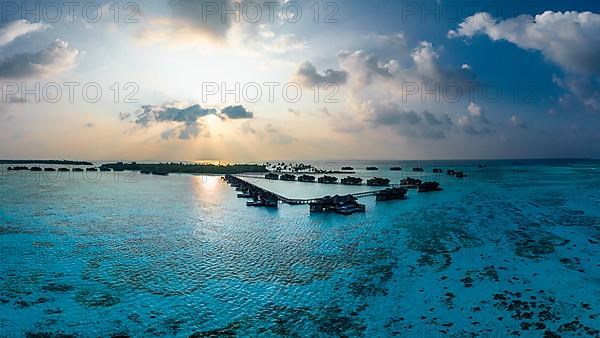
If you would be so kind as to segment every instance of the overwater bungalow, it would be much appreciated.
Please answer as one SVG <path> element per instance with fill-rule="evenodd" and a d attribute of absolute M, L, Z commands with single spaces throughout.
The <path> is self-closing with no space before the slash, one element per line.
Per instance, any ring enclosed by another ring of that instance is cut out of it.
<path fill-rule="evenodd" d="M 425 170 L 421 167 L 415 167 L 411 169 L 413 170 L 411 171 L 416 172 L 422 172 Z"/>
<path fill-rule="evenodd" d="M 341 184 L 346 185 L 361 185 L 363 180 L 360 178 L 356 177 L 352 177 L 348 176 L 348 177 L 341 179 Z"/>
<path fill-rule="evenodd" d="M 102 172 L 110 172 L 111 170 L 111 169 L 107 167 L 102 166 L 98 169 Z"/>
<path fill-rule="evenodd" d="M 151 173 L 151 171 L 149 170 L 142 170 L 141 169 L 140 174 L 145 175 L 150 175 Z"/>
<path fill-rule="evenodd" d="M 54 172 L 57 170 L 53 168 L 44 168 L 44 171 L 47 172 Z"/>
<path fill-rule="evenodd" d="M 245 204 L 248 206 L 255 207 L 266 207 L 277 208 L 278 206 L 278 198 L 274 195 L 265 192 L 265 193 L 254 197 L 253 201 L 249 201 Z"/>
<path fill-rule="evenodd" d="M 323 177 L 319 177 L 317 181 L 320 183 L 327 184 L 336 184 L 338 179 L 337 177 L 329 176 L 321 176 Z"/>
<path fill-rule="evenodd" d="M 61 172 L 70 172 L 70 169 L 68 168 L 59 168 L 58 171 Z"/>
<path fill-rule="evenodd" d="M 349 171 L 354 170 L 354 168 L 349 166 L 344 166 L 346 167 L 342 167 L 341 170 L 345 171 Z"/>
<path fill-rule="evenodd" d="M 366 170 L 371 171 L 376 171 L 379 169 L 376 167 L 368 166 L 370 167 L 366 167 Z"/>
<path fill-rule="evenodd" d="M 455 177 L 459 178 L 463 178 L 467 176 L 467 175 L 462 172 L 463 171 L 459 171 L 455 173 Z"/>
<path fill-rule="evenodd" d="M 443 170 L 440 168 L 433 168 L 433 173 L 443 173 Z"/>
<path fill-rule="evenodd" d="M 456 174 L 455 170 L 451 169 L 447 171 L 448 176 L 449 175 L 453 175 L 452 176 Z"/>
<path fill-rule="evenodd" d="M 265 175 L 265 179 L 273 180 L 277 180 L 279 179 L 279 175 L 274 173 L 269 173 Z"/>
<path fill-rule="evenodd" d="M 236 196 L 239 198 L 253 198 L 253 194 L 249 191 L 245 191 L 245 192 L 240 193 Z"/>
<path fill-rule="evenodd" d="M 99 170 L 96 168 L 87 168 L 86 171 L 91 172 L 96 172 Z"/>
<path fill-rule="evenodd" d="M 345 215 L 349 215 L 356 212 L 365 212 L 366 208 L 363 204 L 359 204 L 356 197 L 350 195 L 342 196 L 336 195 L 332 197 L 330 196 L 323 197 L 311 203 L 310 204 L 310 212 L 334 212 Z"/>
<path fill-rule="evenodd" d="M 295 175 L 287 174 L 282 174 L 279 179 L 283 181 L 296 181 L 296 177 Z"/>
<path fill-rule="evenodd" d="M 81 168 L 73 168 L 72 171 L 75 172 L 82 172 L 85 170 Z"/>
<path fill-rule="evenodd" d="M 388 179 L 382 178 L 378 178 L 377 177 L 367 180 L 367 185 L 370 186 L 387 186 L 390 184 L 390 180 Z"/>
<path fill-rule="evenodd" d="M 389 188 L 382 191 L 381 191 L 376 194 L 376 201 L 401 200 L 406 199 L 406 195 L 408 191 L 407 189 L 403 188 Z"/>
<path fill-rule="evenodd" d="M 30 171 L 35 172 L 39 172 L 43 171 L 42 168 L 38 167 L 32 167 L 31 166 Z"/>
<path fill-rule="evenodd" d="M 316 181 L 316 177 L 315 176 L 307 175 L 301 175 L 303 176 L 299 176 L 298 179 L 299 182 L 314 183 Z"/>
<path fill-rule="evenodd" d="M 29 168 L 25 166 L 17 166 L 13 167 L 13 170 L 16 171 L 20 171 L 29 170 Z"/>
<path fill-rule="evenodd" d="M 437 182 L 422 182 L 418 187 L 418 192 L 428 192 L 439 191 L 443 190 L 438 186 L 441 185 Z"/>
<path fill-rule="evenodd" d="M 415 179 L 410 177 L 408 177 L 401 180 L 401 185 L 405 186 L 410 189 L 411 188 L 415 188 L 421 184 L 423 182 L 419 179 Z"/>
<path fill-rule="evenodd" d="M 392 167 L 391 166 L 390 171 L 402 171 L 402 168 L 400 167 Z"/>

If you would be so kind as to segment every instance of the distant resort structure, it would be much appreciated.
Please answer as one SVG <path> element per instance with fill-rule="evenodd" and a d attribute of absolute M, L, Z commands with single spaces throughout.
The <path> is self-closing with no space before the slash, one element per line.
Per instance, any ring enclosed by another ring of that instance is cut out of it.
<path fill-rule="evenodd" d="M 5 164 L 19 164 L 7 168 L 8 171 L 53 172 L 95 172 L 121 172 L 125 171 L 138 172 L 143 175 L 167 176 L 172 173 L 185 174 L 210 174 L 223 175 L 223 179 L 236 189 L 238 198 L 251 199 L 245 204 L 250 207 L 278 208 L 279 203 L 296 204 L 309 204 L 311 212 L 333 212 L 344 215 L 348 215 L 358 212 L 366 212 L 366 207 L 358 202 L 358 198 L 370 196 L 375 196 L 377 202 L 406 199 L 409 189 L 414 189 L 419 193 L 443 191 L 438 181 L 424 181 L 418 178 L 406 177 L 402 178 L 398 184 L 393 184 L 389 178 L 374 177 L 366 180 L 359 177 L 349 176 L 342 178 L 326 174 L 347 173 L 355 169 L 350 166 L 343 166 L 340 171 L 328 170 L 320 170 L 311 165 L 303 164 L 287 164 L 282 162 L 274 164 L 239 164 L 223 165 L 184 163 L 150 163 L 122 162 L 106 163 L 96 167 L 91 162 L 75 161 L 0 161 Z M 353 194 L 329 196 L 312 199 L 293 199 L 282 196 L 248 182 L 237 176 L 244 176 L 249 173 L 265 173 L 264 176 L 247 176 L 253 178 L 263 178 L 267 180 L 275 180 L 287 182 L 374 187 L 383 187 L 386 189 L 369 191 Z M 460 179 L 468 176 L 464 172 L 453 169 L 447 169 L 446 174 Z M 422 173 L 426 170 L 421 166 L 410 168 L 414 173 Z M 435 174 L 444 174 L 443 168 L 434 167 L 430 170 Z M 378 167 L 366 166 L 365 171 L 379 171 Z M 402 167 L 389 167 L 389 171 L 403 171 Z M 43 163 L 53 167 L 40 167 Z M 37 164 L 30 167 L 21 164 Z"/>

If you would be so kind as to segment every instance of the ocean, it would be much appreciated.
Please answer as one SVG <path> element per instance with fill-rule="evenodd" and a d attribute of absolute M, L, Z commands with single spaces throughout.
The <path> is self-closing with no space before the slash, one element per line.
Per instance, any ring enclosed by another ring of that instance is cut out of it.
<path fill-rule="evenodd" d="M 443 192 L 419 193 L 410 189 L 407 200 L 376 202 L 373 196 L 358 199 L 366 206 L 366 212 L 348 216 L 309 212 L 308 205 L 279 205 L 278 209 L 250 208 L 220 176 L 172 174 L 166 177 L 128 173 L 70 173 L 0 172 L 0 337 L 110 336 L 245 337 L 389 337 L 499 337 L 514 336 L 541 337 L 600 336 L 600 160 L 504 160 L 500 161 L 313 161 L 319 169 L 339 170 L 343 166 L 352 166 L 356 173 L 351 176 L 388 178 L 394 183 L 407 176 L 440 182 Z M 314 198 L 326 195 L 362 192 L 371 188 L 248 179 L 253 183 L 291 198 Z M 463 170 L 468 177 L 461 179 L 445 174 L 448 169 Z M 422 166 L 425 172 L 411 172 L 414 166 Z M 431 172 L 436 166 L 444 169 L 442 174 Z M 391 166 L 402 166 L 402 171 L 389 171 Z M 366 171 L 366 166 L 377 166 L 378 171 Z"/>

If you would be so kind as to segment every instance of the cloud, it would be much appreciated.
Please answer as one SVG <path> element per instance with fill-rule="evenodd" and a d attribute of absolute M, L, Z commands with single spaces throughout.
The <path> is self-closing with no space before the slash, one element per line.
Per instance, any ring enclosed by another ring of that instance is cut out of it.
<path fill-rule="evenodd" d="M 458 29 L 449 31 L 449 37 L 472 37 L 477 34 L 483 34 L 494 40 L 507 40 L 523 49 L 540 51 L 546 58 L 569 72 L 574 72 L 582 74 L 600 74 L 600 22 L 600 14 L 570 11 L 566 12 L 557 12 L 547 11 L 534 17 L 524 15 L 502 21 L 494 19 L 490 13 L 477 13 L 459 24 Z"/>
<path fill-rule="evenodd" d="M 466 109 L 470 115 L 462 116 L 458 119 L 457 123 L 462 129 L 466 134 L 476 135 L 491 134 L 495 132 L 492 128 L 490 128 L 491 123 L 485 115 L 485 110 L 475 103 L 471 102 Z"/>
<path fill-rule="evenodd" d="M 399 70 L 399 63 L 395 60 L 390 60 L 384 63 L 379 61 L 379 59 L 376 54 L 367 52 L 362 50 L 358 50 L 353 52 L 347 51 L 341 51 L 336 54 L 341 68 L 348 74 L 355 86 L 362 87 L 371 84 L 373 80 L 388 79 L 392 78 Z"/>
<path fill-rule="evenodd" d="M 247 110 L 243 106 L 239 105 L 235 106 L 229 106 L 222 109 L 220 115 L 221 117 L 225 117 L 231 119 L 248 119 L 253 118 L 253 113 Z"/>
<path fill-rule="evenodd" d="M 227 0 L 169 0 L 168 4 L 172 11 L 174 22 L 183 28 L 206 34 L 211 37 L 220 39 L 224 38 L 232 24 L 231 16 L 226 16 L 224 21 L 222 18 L 221 10 L 225 5 L 227 9 L 232 7 L 231 1 Z M 214 14 L 209 14 L 213 12 L 217 12 Z"/>
<path fill-rule="evenodd" d="M 21 78 L 46 77 L 62 73 L 75 67 L 77 58 L 80 53 L 77 49 L 71 48 L 67 42 L 57 39 L 45 50 L 35 53 L 22 53 L 11 56 L 0 61 L 0 78 Z"/>
<path fill-rule="evenodd" d="M 10 44 L 11 42 L 20 37 L 25 36 L 32 33 L 42 31 L 52 27 L 43 23 L 32 23 L 26 20 L 18 20 L 9 23 L 0 29 L 0 47 Z"/>
<path fill-rule="evenodd" d="M 451 129 L 454 124 L 452 120 L 448 114 L 441 114 L 437 115 L 425 110 L 421 113 L 411 110 L 402 109 L 396 105 L 390 104 L 374 104 L 371 102 L 367 102 L 364 107 L 369 111 L 365 112 L 370 116 L 370 121 L 374 127 L 386 127 L 391 128 L 403 136 L 408 137 L 431 139 L 443 139 L 447 137 L 447 132 Z"/>
<path fill-rule="evenodd" d="M 512 115 L 510 119 L 511 124 L 515 127 L 519 128 L 526 129 L 528 128 L 527 124 L 521 119 L 517 116 L 516 115 Z"/>
<path fill-rule="evenodd" d="M 455 70 L 442 67 L 439 62 L 439 53 L 434 48 L 432 43 L 427 41 L 421 41 L 411 54 L 411 57 L 418 73 L 422 80 L 433 82 L 463 82 L 468 80 L 472 80 L 475 76 L 470 72 L 471 68 L 469 65 L 463 64 L 460 69 Z"/>
<path fill-rule="evenodd" d="M 221 117 L 222 120 L 233 119 L 249 119 L 253 117 L 253 113 L 249 111 L 241 105 L 227 107 L 219 111 L 214 108 L 204 108 L 198 104 L 194 104 L 186 107 L 178 102 L 173 102 L 160 105 L 143 105 L 135 114 L 134 123 L 141 127 L 146 128 L 156 124 L 165 124 L 170 126 L 161 133 L 161 138 L 168 139 L 175 137 L 185 140 L 197 138 L 205 126 L 202 118 L 212 115 Z M 119 113 L 120 120 L 127 120 L 132 115 L 128 113 Z"/>
<path fill-rule="evenodd" d="M 309 86 L 316 84 L 334 84 L 341 85 L 346 83 L 347 77 L 347 72 L 330 69 L 326 69 L 324 73 L 318 73 L 316 67 L 311 63 L 305 60 L 300 66 L 297 72 L 297 76 L 302 84 Z"/>

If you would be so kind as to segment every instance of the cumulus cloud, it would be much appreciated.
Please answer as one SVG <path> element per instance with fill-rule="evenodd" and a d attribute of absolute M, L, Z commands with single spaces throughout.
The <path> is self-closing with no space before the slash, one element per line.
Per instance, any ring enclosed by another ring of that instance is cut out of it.
<path fill-rule="evenodd" d="M 235 119 L 248 119 L 253 118 L 253 113 L 249 111 L 244 107 L 240 105 L 236 105 L 238 106 L 230 106 L 226 107 L 221 110 L 220 116 L 224 118 Z"/>
<path fill-rule="evenodd" d="M 325 70 L 323 73 L 319 73 L 316 68 L 311 62 L 305 61 L 300 66 L 297 72 L 297 76 L 300 81 L 303 85 L 310 86 L 316 84 L 334 84 L 341 85 L 346 83 L 347 76 L 347 72 L 330 69 Z"/>
<path fill-rule="evenodd" d="M 76 67 L 77 58 L 80 53 L 77 49 L 71 48 L 67 42 L 57 39 L 45 50 L 35 53 L 22 53 L 11 56 L 0 61 L 0 78 L 21 78 L 46 77 L 58 74 Z"/>
<path fill-rule="evenodd" d="M 347 51 L 341 51 L 336 54 L 341 68 L 349 75 L 355 85 L 360 86 L 365 86 L 371 84 L 374 80 L 383 79 L 390 79 L 399 71 L 400 67 L 398 61 L 393 59 L 386 62 L 381 62 L 376 54 L 367 52 L 362 50 L 358 50 L 353 52 Z"/>
<path fill-rule="evenodd" d="M 458 29 L 449 31 L 449 37 L 472 37 L 477 34 L 483 34 L 494 40 L 506 40 L 524 49 L 540 51 L 547 59 L 557 64 L 569 72 L 575 72 L 583 74 L 600 74 L 600 22 L 600 14 L 585 12 L 580 13 L 575 11 L 563 12 L 547 11 L 534 17 L 528 16 L 522 16 L 501 21 L 494 19 L 490 13 L 477 13 L 458 25 Z"/>
<path fill-rule="evenodd" d="M 235 106 L 231 106 L 224 108 L 220 111 L 214 108 L 204 108 L 198 104 L 194 104 L 186 107 L 178 102 L 173 102 L 160 105 L 143 105 L 135 114 L 134 123 L 141 127 L 146 128 L 156 124 L 164 124 L 168 126 L 161 134 L 161 138 L 168 139 L 176 137 L 184 140 L 193 139 L 199 136 L 205 125 L 202 119 L 210 115 L 217 116 L 224 120 L 231 119 L 248 119 L 253 118 L 253 113 L 249 111 L 241 105 Z M 128 113 L 119 113 L 120 120 L 127 120 L 132 115 Z"/>
<path fill-rule="evenodd" d="M 433 82 L 461 82 L 473 79 L 474 75 L 470 72 L 471 68 L 469 65 L 463 64 L 460 69 L 449 69 L 442 66 L 439 61 L 440 56 L 433 46 L 432 42 L 425 41 L 421 41 L 411 54 L 411 57 L 418 73 L 422 80 Z"/>
<path fill-rule="evenodd" d="M 18 20 L 9 23 L 0 29 L 0 47 L 10 44 L 11 42 L 20 37 L 25 36 L 32 33 L 42 31 L 51 27 L 43 23 L 33 23 L 26 20 Z"/>
<path fill-rule="evenodd" d="M 495 131 L 490 127 L 491 123 L 486 117 L 484 109 L 472 101 L 467 107 L 468 115 L 462 116 L 458 119 L 457 123 L 462 129 L 465 133 L 474 135 L 491 134 Z"/>

